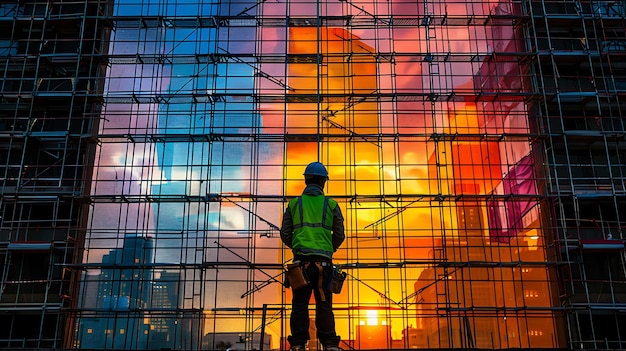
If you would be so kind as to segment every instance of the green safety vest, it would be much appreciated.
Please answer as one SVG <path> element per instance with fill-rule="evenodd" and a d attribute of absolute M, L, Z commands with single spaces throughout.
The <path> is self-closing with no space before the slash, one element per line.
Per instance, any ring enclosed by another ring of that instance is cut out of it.
<path fill-rule="evenodd" d="M 304 195 L 293 199 L 289 203 L 289 207 L 293 222 L 293 243 L 292 248 L 296 254 L 309 255 L 319 255 L 331 258 L 334 251 L 332 240 L 333 213 L 337 205 L 337 201 L 322 195 L 317 196 Z"/>

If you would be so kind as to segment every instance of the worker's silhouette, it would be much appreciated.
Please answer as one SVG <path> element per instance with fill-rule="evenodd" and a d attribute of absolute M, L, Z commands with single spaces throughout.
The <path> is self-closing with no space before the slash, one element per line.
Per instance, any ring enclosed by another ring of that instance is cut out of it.
<path fill-rule="evenodd" d="M 332 309 L 332 294 L 328 289 L 328 280 L 332 273 L 332 260 L 333 254 L 345 240 L 343 218 L 340 208 L 335 200 L 325 196 L 323 189 L 328 177 L 328 173 L 324 165 L 318 162 L 312 162 L 305 169 L 304 176 L 306 186 L 301 196 L 291 200 L 284 214 L 280 234 L 284 244 L 293 250 L 294 262 L 299 262 L 308 283 L 298 289 L 293 288 L 292 310 L 290 323 L 291 334 L 288 338 L 292 351 L 301 351 L 306 349 L 306 345 L 309 338 L 309 322 L 308 303 L 313 292 L 316 304 L 315 322 L 318 340 L 322 343 L 325 351 L 340 351 L 339 345 L 340 337 L 336 334 L 334 316 Z"/>

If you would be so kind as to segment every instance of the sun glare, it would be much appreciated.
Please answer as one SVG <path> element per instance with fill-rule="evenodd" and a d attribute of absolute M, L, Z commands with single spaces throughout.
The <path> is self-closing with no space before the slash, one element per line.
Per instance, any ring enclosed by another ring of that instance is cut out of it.
<path fill-rule="evenodd" d="M 367 325 L 378 325 L 378 314 L 376 310 L 368 310 L 366 314 L 367 314 Z"/>

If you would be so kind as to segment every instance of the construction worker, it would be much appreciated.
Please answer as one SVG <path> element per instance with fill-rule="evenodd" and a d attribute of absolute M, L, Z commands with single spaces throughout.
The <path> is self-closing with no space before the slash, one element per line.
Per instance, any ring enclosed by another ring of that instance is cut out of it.
<path fill-rule="evenodd" d="M 291 334 L 288 338 L 292 351 L 304 351 L 309 338 L 309 320 L 308 305 L 312 292 L 315 296 L 316 308 L 315 323 L 317 331 L 317 339 L 322 343 L 325 351 L 340 351 L 339 344 L 340 338 L 336 333 L 334 315 L 332 309 L 332 294 L 327 287 L 327 281 L 332 273 L 332 256 L 345 239 L 343 219 L 341 210 L 336 201 L 324 195 L 323 189 L 328 178 L 328 173 L 324 165 L 319 162 L 312 162 L 306 168 L 303 174 L 306 186 L 301 196 L 291 200 L 284 214 L 280 234 L 285 245 L 292 249 L 294 257 L 293 262 L 300 262 L 305 277 L 308 283 L 303 287 L 293 291 L 292 304 L 292 310 L 290 322 Z"/>

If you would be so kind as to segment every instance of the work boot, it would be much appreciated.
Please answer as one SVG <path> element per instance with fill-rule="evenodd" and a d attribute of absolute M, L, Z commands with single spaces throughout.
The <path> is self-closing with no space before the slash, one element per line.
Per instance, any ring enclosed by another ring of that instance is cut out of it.
<path fill-rule="evenodd" d="M 291 346 L 290 351 L 305 351 L 306 349 L 304 345 L 293 345 L 295 346 Z"/>
<path fill-rule="evenodd" d="M 324 351 L 343 351 L 343 349 L 342 349 L 337 346 L 325 346 L 324 349 Z"/>

